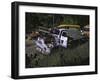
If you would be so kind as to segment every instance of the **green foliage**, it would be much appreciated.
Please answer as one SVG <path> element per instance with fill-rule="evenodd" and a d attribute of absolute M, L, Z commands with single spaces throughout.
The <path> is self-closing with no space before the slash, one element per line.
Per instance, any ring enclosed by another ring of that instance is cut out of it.
<path fill-rule="evenodd" d="M 34 31 L 38 29 L 38 26 L 42 26 L 48 28 L 52 28 L 61 24 L 73 24 L 80 25 L 82 27 L 88 24 L 89 24 L 89 16 L 79 15 L 71 15 L 57 14 L 53 14 L 39 13 L 26 13 L 26 33 L 31 32 L 33 30 Z"/>
<path fill-rule="evenodd" d="M 76 46 L 75 48 L 70 48 L 72 49 L 68 48 L 67 49 L 65 48 L 60 47 L 52 49 L 51 54 L 49 55 L 44 55 L 40 53 L 35 54 L 38 55 L 36 57 L 32 56 L 34 57 L 29 57 L 30 61 L 31 62 L 27 62 L 26 65 L 27 68 L 43 67 L 47 67 L 62 66 L 66 66 L 81 65 L 85 65 L 89 64 L 89 42 L 87 42 L 81 45 Z M 28 60 L 27 58 L 26 60 Z"/>

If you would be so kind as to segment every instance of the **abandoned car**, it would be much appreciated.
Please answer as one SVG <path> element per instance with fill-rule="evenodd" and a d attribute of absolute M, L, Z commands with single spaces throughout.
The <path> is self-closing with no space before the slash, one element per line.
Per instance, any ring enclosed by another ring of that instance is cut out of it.
<path fill-rule="evenodd" d="M 46 54 L 50 54 L 52 48 L 59 46 L 66 48 L 70 47 L 68 46 L 73 46 L 73 44 L 77 44 L 84 41 L 84 37 L 81 32 L 80 27 L 79 25 L 66 25 L 66 28 L 64 24 L 63 26 L 64 26 L 63 28 L 61 24 L 60 26 L 52 28 L 52 29 L 49 30 L 51 31 L 47 31 L 45 30 L 39 29 L 39 34 L 35 43 L 36 43 L 36 50 L 40 51 L 42 53 Z"/>

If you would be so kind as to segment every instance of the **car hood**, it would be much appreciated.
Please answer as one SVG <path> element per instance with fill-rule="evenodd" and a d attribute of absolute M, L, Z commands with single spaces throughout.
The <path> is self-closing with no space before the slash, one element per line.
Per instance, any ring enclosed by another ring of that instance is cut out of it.
<path fill-rule="evenodd" d="M 73 38 L 73 40 L 77 40 L 83 38 L 82 33 L 81 35 L 81 31 L 74 29 L 69 29 L 65 32 L 67 32 L 67 36 Z"/>

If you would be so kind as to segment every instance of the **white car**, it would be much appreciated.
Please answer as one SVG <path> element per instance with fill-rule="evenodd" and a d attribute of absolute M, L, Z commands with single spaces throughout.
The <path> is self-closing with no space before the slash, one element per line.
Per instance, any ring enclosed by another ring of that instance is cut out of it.
<path fill-rule="evenodd" d="M 60 46 L 59 45 L 63 47 L 67 48 L 68 36 L 67 38 L 65 29 L 53 29 L 52 33 L 51 31 L 52 35 L 53 36 L 54 36 L 56 44 L 56 46 Z"/>
<path fill-rule="evenodd" d="M 81 40 L 79 39 L 83 38 L 80 30 L 73 28 L 66 29 L 62 28 L 59 29 L 55 28 L 56 29 L 52 29 L 51 32 L 52 36 L 54 36 L 56 42 L 56 46 L 61 46 L 67 48 L 68 46 L 68 40 L 70 39 L 73 40 L 71 39 L 76 40 Z"/>
<path fill-rule="evenodd" d="M 36 46 L 36 50 L 44 54 L 50 54 L 51 50 L 54 46 L 53 47 L 53 43 L 52 39 L 53 41 L 51 34 L 50 36 L 47 32 L 43 32 L 42 30 L 41 35 L 42 36 L 39 36 L 35 42 Z"/>
<path fill-rule="evenodd" d="M 45 43 L 44 44 L 44 39 L 43 39 L 39 37 L 36 42 L 36 47 L 37 45 L 36 50 L 37 50 L 41 52 L 42 53 L 44 53 L 49 54 L 50 52 L 50 47 L 49 49 Z"/>

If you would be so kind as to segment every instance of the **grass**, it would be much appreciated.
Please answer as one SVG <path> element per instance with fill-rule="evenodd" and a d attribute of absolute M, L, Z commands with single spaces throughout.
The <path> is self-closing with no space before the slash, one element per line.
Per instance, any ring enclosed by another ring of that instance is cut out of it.
<path fill-rule="evenodd" d="M 26 68 L 30 68 L 43 67 L 48 67 L 63 66 L 68 66 L 83 65 L 89 65 L 89 41 L 86 42 L 81 44 L 80 44 L 76 46 L 76 43 L 74 47 L 75 48 L 69 48 L 57 47 L 52 49 L 50 54 L 48 55 L 44 55 L 40 53 L 35 50 L 35 45 L 36 44 L 32 43 L 28 45 L 26 45 Z"/>

